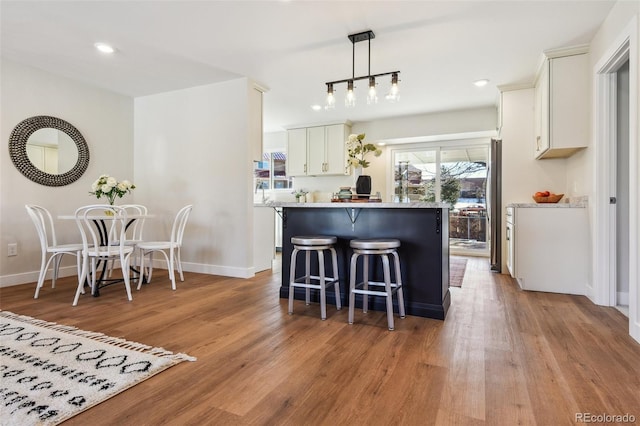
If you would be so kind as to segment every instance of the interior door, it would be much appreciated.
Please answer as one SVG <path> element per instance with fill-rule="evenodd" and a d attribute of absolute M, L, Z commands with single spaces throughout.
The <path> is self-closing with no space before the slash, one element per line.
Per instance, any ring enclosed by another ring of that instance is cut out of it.
<path fill-rule="evenodd" d="M 616 120 L 615 163 L 613 180 L 615 189 L 613 193 L 615 198 L 615 274 L 616 280 L 615 305 L 624 308 L 629 306 L 629 250 L 630 238 L 629 223 L 630 219 L 629 214 L 630 205 L 629 200 L 629 179 L 630 173 L 629 162 L 629 62 L 628 59 L 617 71 L 616 106 Z"/>

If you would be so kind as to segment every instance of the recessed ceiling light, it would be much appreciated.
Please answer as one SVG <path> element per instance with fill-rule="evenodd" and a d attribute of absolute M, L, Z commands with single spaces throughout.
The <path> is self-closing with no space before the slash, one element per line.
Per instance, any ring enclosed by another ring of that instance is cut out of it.
<path fill-rule="evenodd" d="M 96 49 L 103 53 L 109 54 L 114 53 L 115 49 L 110 45 L 105 43 L 99 42 L 98 42 L 94 44 L 94 45 Z"/>
<path fill-rule="evenodd" d="M 481 80 L 474 81 L 474 85 L 475 85 L 478 87 L 482 87 L 486 86 L 489 82 L 489 80 L 487 79 L 479 79 Z"/>
<path fill-rule="evenodd" d="M 316 104 L 311 106 L 311 109 L 315 111 L 320 111 L 322 108 L 322 106 Z"/>

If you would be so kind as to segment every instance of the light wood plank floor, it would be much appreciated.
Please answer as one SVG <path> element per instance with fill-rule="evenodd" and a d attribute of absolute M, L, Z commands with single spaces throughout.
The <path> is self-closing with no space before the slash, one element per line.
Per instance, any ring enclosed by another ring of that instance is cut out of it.
<path fill-rule="evenodd" d="M 67 421 L 65 425 L 514 425 L 559 425 L 576 423 L 576 413 L 622 415 L 629 412 L 640 423 L 640 345 L 627 336 L 628 321 L 617 309 L 594 306 L 586 297 L 520 291 L 509 277 L 490 272 L 486 258 L 469 258 L 462 288 L 452 288 L 452 306 L 445 321 L 413 317 L 396 320 L 396 331 L 387 331 L 385 312 L 356 313 L 356 324 L 347 325 L 347 310 L 328 305 L 328 320 L 320 321 L 318 305 L 296 301 L 292 317 L 287 314 L 286 300 L 278 298 L 280 272 L 265 272 L 247 280 L 188 273 L 174 293 L 163 270 L 156 271 L 153 282 L 134 294 L 134 302 L 127 302 L 121 285 L 103 289 L 101 298 L 84 295 L 76 308 L 71 307 L 74 290 L 73 278 L 65 278 L 52 290 L 47 282 L 37 301 L 33 299 L 34 284 L 0 289 L 0 309 L 119 337 L 195 356 L 199 361 L 181 363 Z"/>

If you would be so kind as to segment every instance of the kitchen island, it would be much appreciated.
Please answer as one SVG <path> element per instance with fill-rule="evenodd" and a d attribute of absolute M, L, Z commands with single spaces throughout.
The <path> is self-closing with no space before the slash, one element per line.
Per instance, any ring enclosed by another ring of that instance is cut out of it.
<path fill-rule="evenodd" d="M 349 263 L 352 252 L 349 245 L 350 239 L 363 238 L 397 238 L 402 242 L 398 251 L 400 258 L 406 311 L 408 315 L 427 317 L 444 320 L 450 303 L 449 282 L 449 230 L 448 205 L 441 203 L 418 202 L 412 203 L 349 202 L 313 203 L 270 202 L 268 206 L 282 208 L 283 232 L 281 298 L 288 298 L 290 261 L 292 250 L 291 237 L 298 235 L 332 235 L 338 238 L 336 245 L 342 305 L 348 307 Z M 386 307 L 384 297 L 370 298 L 370 309 L 385 311 Z M 382 268 L 377 259 L 373 266 L 373 280 L 382 281 Z M 304 256 L 297 256 L 298 277 L 304 269 Z M 335 294 L 327 291 L 327 303 L 335 305 Z M 317 256 L 311 256 L 313 273 L 317 275 Z M 295 298 L 304 300 L 304 289 L 296 289 Z M 326 262 L 326 273 L 331 277 L 330 262 Z M 356 306 L 361 307 L 361 295 L 356 296 Z M 312 294 L 312 301 L 318 302 L 318 294 Z"/>

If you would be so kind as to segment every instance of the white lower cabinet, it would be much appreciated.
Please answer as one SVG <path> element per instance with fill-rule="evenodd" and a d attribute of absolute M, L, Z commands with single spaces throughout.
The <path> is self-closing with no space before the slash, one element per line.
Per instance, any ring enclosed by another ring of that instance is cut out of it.
<path fill-rule="evenodd" d="M 507 267 L 512 277 L 516 279 L 523 290 L 539 291 L 582 295 L 586 294 L 589 272 L 589 233 L 587 209 L 583 207 L 534 206 L 528 207 L 507 207 L 506 219 Z"/>

